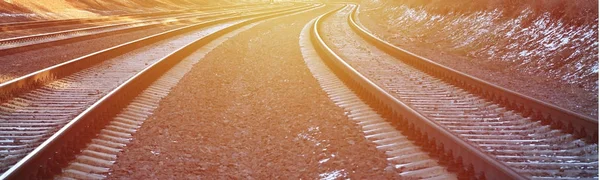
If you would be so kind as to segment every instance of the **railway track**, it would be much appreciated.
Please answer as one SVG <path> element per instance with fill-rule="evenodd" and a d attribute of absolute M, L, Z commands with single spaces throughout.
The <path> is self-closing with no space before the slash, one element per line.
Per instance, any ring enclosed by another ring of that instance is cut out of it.
<path fill-rule="evenodd" d="M 128 129 L 137 122 L 123 120 L 118 128 L 114 123 L 109 125 L 110 130 L 101 130 L 120 112 L 135 111 L 116 118 L 131 118 L 130 115 L 139 115 L 140 111 L 139 106 L 147 108 L 147 106 L 137 104 L 137 108 L 125 108 L 136 96 L 168 70 L 196 50 L 217 38 L 246 25 L 270 18 L 313 9 L 318 6 L 312 5 L 286 7 L 242 15 L 217 19 L 195 24 L 131 42 L 42 70 L 24 77 L 0 85 L 0 90 L 7 101 L 0 105 L 0 126 L 2 130 L 0 146 L 2 171 L 6 171 L 0 178 L 23 179 L 47 178 L 61 173 L 61 168 L 71 161 L 79 151 L 100 132 L 104 133 L 108 132 L 108 139 L 120 142 L 118 137 L 124 133 L 115 132 L 120 130 L 131 133 Z M 148 102 L 148 98 L 142 98 L 133 103 Z M 150 89 L 151 95 L 163 93 Z M 93 155 L 106 155 L 106 152 Z M 95 151 L 91 149 L 83 152 Z"/>
<path fill-rule="evenodd" d="M 201 49 L 188 56 L 168 71 L 154 82 L 145 90 L 138 95 L 123 111 L 119 112 L 99 134 L 71 161 L 67 167 L 63 168 L 62 173 L 56 176 L 55 179 L 67 179 L 71 178 L 84 179 L 100 179 L 105 177 L 116 160 L 118 153 L 131 141 L 133 134 L 152 113 L 158 106 L 161 99 L 167 95 L 171 88 L 175 86 L 178 82 L 186 73 L 192 69 L 193 65 L 201 59 L 213 49 L 223 42 L 239 33 L 251 28 L 265 20 L 261 20 L 227 33 L 202 47 Z M 322 6 L 276 17 L 279 18 L 292 15 L 314 10 Z"/>
<path fill-rule="evenodd" d="M 97 27 L 127 23 L 146 21 L 152 20 L 165 19 L 172 17 L 187 15 L 191 15 L 198 14 L 196 15 L 210 14 L 211 11 L 199 11 L 194 11 L 174 12 L 167 14 L 155 15 L 151 15 L 142 17 L 132 18 L 115 18 L 112 20 L 106 20 L 68 24 L 64 25 L 60 23 L 54 24 L 48 22 L 46 26 L 37 28 L 27 28 L 29 29 L 11 31 L 7 30 L 0 34 L 0 39 L 8 39 L 29 36 L 39 34 L 61 32 L 78 29 L 92 28 Z"/>
<path fill-rule="evenodd" d="M 2 32 L 6 32 L 22 30 L 29 30 L 39 28 L 46 28 L 50 26 L 60 26 L 77 25 L 86 24 L 109 23 L 119 21 L 153 17 L 167 16 L 175 14 L 194 12 L 205 11 L 209 11 L 221 9 L 226 9 L 257 6 L 261 4 L 254 4 L 252 5 L 236 5 L 226 6 L 204 7 L 192 7 L 189 9 L 183 10 L 179 10 L 164 12 L 137 13 L 95 18 L 83 18 L 71 19 L 49 20 L 27 21 L 23 22 L 1 23 L 0 25 L 0 29 Z"/>
<path fill-rule="evenodd" d="M 193 11 L 191 10 L 179 10 L 177 11 L 163 12 L 143 13 L 139 13 L 127 15 L 103 17 L 97 18 L 67 19 L 55 20 L 42 20 L 38 21 L 24 22 L 10 23 L 0 24 L 0 30 L 2 30 L 3 34 L 0 34 L 0 37 L 7 38 L 13 36 L 17 36 L 12 34 L 26 33 L 38 29 L 48 29 L 49 27 L 53 29 L 61 29 L 65 30 L 70 29 L 76 29 L 71 27 L 87 27 L 95 25 L 112 23 L 122 21 L 133 20 L 143 18 L 150 18 L 157 17 L 196 12 L 200 10 Z"/>
<path fill-rule="evenodd" d="M 397 124 L 389 122 L 387 115 L 379 112 L 368 104 L 362 101 L 360 97 L 354 94 L 351 89 L 344 84 L 327 66 L 320 57 L 311 42 L 310 32 L 314 19 L 305 26 L 300 37 L 300 45 L 306 63 L 313 75 L 334 103 L 345 110 L 348 118 L 356 123 L 362 130 L 365 135 L 366 139 L 377 145 L 377 149 L 384 152 L 387 155 L 388 163 L 391 164 L 401 178 L 408 179 L 457 179 L 465 176 L 459 174 L 455 169 L 449 168 L 447 163 L 440 159 L 440 156 L 431 156 L 436 152 L 432 152 L 422 147 L 420 143 L 410 133 L 405 130 L 400 130 L 396 129 Z"/>
<path fill-rule="evenodd" d="M 199 28 L 230 20 L 236 20 L 244 16 L 240 14 L 233 14 L 210 20 L 197 22 L 190 25 L 185 26 L 168 31 L 168 33 L 161 33 L 153 35 L 148 38 L 143 38 L 118 45 L 105 49 L 97 51 L 69 61 L 28 74 L 1 84 L 0 87 L 0 102 L 1 102 L 29 88 L 29 86 L 36 86 L 71 73 L 76 72 L 81 69 L 102 61 L 105 58 L 110 58 L 125 52 L 131 51 L 149 44 L 175 36 L 179 34 L 188 32 L 193 30 Z M 72 67 L 71 69 L 63 69 L 60 71 L 54 71 L 52 70 L 58 66 L 62 66 L 64 65 L 68 65 Z M 260 9 L 255 12 L 254 13 L 269 12 L 277 9 L 268 8 L 264 9 Z M 29 83 L 21 84 L 17 82 L 22 82 L 25 80 Z M 40 77 L 38 74 L 43 74 L 42 72 L 47 73 Z M 278 9 L 287 8 L 291 8 L 289 7 L 281 7 Z M 252 13 L 248 13 L 247 15 L 251 15 Z"/>
<path fill-rule="evenodd" d="M 188 23 L 179 23 L 159 25 L 135 30 L 128 32 L 119 32 L 105 33 L 94 35 L 73 38 L 64 40 L 32 45 L 33 46 L 14 49 L 12 53 L 2 52 L 0 58 L 0 71 L 6 72 L 0 76 L 0 83 L 6 82 L 11 80 L 48 67 L 58 64 L 104 49 L 127 42 L 181 27 L 194 23 L 194 22 Z M 239 13 L 242 9 L 234 9 Z M 229 10 L 225 10 L 219 13 L 225 13 Z M 209 17 L 214 15 L 205 15 Z M 264 8 L 270 7 L 266 5 Z M 229 12 L 234 14 L 234 11 Z M 20 61 L 15 61 L 16 58 Z M 214 11 L 218 13 L 219 11 Z M 248 9 L 243 10 L 247 11 Z"/>
<path fill-rule="evenodd" d="M 364 29 L 356 20 L 357 5 L 349 5 L 339 11 L 332 11 L 318 18 L 306 26 L 300 41 L 303 54 L 311 71 L 334 102 L 348 112 L 348 117 L 360 126 L 368 139 L 388 155 L 388 160 L 403 178 L 453 179 L 458 178 L 512 179 L 598 178 L 597 123 L 588 118 L 495 86 L 436 64 L 381 41 Z M 216 39 L 267 19 L 312 10 L 318 6 L 307 5 L 291 7 L 280 7 L 242 15 L 236 14 L 201 22 L 107 49 L 24 76 L 0 85 L 0 169 L 5 172 L 0 179 L 71 178 L 104 178 L 119 151 L 130 141 L 131 136 L 167 93 L 199 58 L 192 58 L 199 48 L 206 46 L 216 46 Z"/>
<path fill-rule="evenodd" d="M 545 179 L 598 178 L 598 166 L 597 121 L 592 119 L 494 85 L 443 66 L 398 48 L 377 38 L 364 29 L 356 20 L 357 6 L 352 6 L 335 13 L 330 13 L 317 20 L 311 30 L 311 39 L 318 53 L 338 76 L 381 114 L 385 114 L 394 123 L 417 138 L 426 149 L 432 149 L 441 155 L 441 159 L 449 159 L 451 166 L 460 167 L 459 172 L 475 178 L 496 179 Z"/>
<path fill-rule="evenodd" d="M 227 15 L 233 15 L 239 13 L 262 9 L 257 7 L 246 8 L 229 10 L 217 10 L 216 12 L 188 13 L 152 18 L 139 21 L 126 22 L 90 27 L 81 28 L 31 35 L 1 39 L 0 40 L 0 53 L 5 54 L 15 53 L 48 46 L 54 46 L 75 41 L 100 37 L 111 34 L 137 31 L 154 27 L 171 24 L 182 24 L 191 23 Z"/>

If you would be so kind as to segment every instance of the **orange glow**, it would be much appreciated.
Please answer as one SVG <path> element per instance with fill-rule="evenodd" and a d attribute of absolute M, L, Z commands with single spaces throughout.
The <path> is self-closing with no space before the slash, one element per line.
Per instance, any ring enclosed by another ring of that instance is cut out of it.
<path fill-rule="evenodd" d="M 205 4 L 222 4 L 221 2 L 192 0 L 132 0 L 113 0 L 89 1 L 67 0 L 5 0 L 4 2 L 23 9 L 38 16 L 39 19 L 57 19 L 80 18 L 86 18 L 99 17 L 103 15 L 94 11 L 97 7 L 101 7 L 107 11 L 122 10 L 135 12 L 137 11 L 141 12 L 145 10 L 162 11 L 172 9 L 180 9 L 191 8 L 196 5 Z"/>
<path fill-rule="evenodd" d="M 95 13 L 75 7 L 72 3 L 68 2 L 65 0 L 42 0 L 44 1 L 36 0 L 10 0 L 6 2 L 28 10 L 42 18 L 51 19 L 57 19 L 79 17 L 83 18 L 88 17 L 97 17 L 101 15 Z"/>
<path fill-rule="evenodd" d="M 17 76 L 8 75 L 0 74 L 0 83 L 2 83 L 8 81 L 12 79 L 17 78 Z"/>

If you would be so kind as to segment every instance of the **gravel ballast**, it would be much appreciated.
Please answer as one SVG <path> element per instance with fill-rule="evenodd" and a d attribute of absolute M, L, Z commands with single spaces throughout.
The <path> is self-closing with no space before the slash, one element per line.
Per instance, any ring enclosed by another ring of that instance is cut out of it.
<path fill-rule="evenodd" d="M 377 150 L 374 144 L 368 142 L 357 126 L 346 117 L 344 111 L 331 102 L 304 63 L 298 42 L 301 29 L 311 19 L 331 9 L 330 7 L 296 15 L 267 21 L 233 37 L 216 48 L 197 64 L 173 89 L 135 135 L 133 141 L 119 157 L 109 179 L 174 179 L 191 178 L 222 179 L 226 178 L 239 179 L 263 179 L 334 178 L 345 177 L 362 179 L 369 178 L 375 179 L 396 178 L 394 171 L 389 170 L 385 154 Z"/>

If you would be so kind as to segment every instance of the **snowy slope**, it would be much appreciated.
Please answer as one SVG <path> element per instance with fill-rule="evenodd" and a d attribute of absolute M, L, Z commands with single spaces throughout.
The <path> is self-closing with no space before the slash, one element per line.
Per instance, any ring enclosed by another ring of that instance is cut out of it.
<path fill-rule="evenodd" d="M 387 32 L 379 34 L 398 44 L 416 43 L 433 48 L 479 61 L 498 61 L 511 62 L 507 69 L 515 69 L 584 88 L 592 92 L 598 92 L 598 0 L 581 0 L 577 1 L 557 0 L 530 1 L 514 0 L 458 0 L 454 1 L 440 0 L 363 0 L 361 12 L 374 19 L 378 19 Z"/>

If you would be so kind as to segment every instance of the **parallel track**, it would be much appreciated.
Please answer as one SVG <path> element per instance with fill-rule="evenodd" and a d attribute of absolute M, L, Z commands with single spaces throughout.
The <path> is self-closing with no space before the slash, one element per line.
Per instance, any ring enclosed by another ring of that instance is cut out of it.
<path fill-rule="evenodd" d="M 3 150 L 2 167 L 6 168 L 18 161 L 20 161 L 4 174 L 1 178 L 35 178 L 48 177 L 57 173 L 57 168 L 62 166 L 106 124 L 108 119 L 117 113 L 144 88 L 155 79 L 191 52 L 221 35 L 249 23 L 276 16 L 310 9 L 315 7 L 307 4 L 306 6 L 283 8 L 266 12 L 220 19 L 188 26 L 112 48 L 99 53 L 113 54 L 109 61 L 90 58 L 94 56 L 107 57 L 95 54 L 37 72 L 22 78 L 0 85 L 0 91 L 15 93 L 0 107 L 0 127 L 5 130 L 1 136 L 0 148 Z M 34 77 L 49 75 L 53 72 L 61 72 L 67 70 L 72 71 L 49 79 L 41 83 L 36 83 Z M 134 51 L 123 47 L 130 46 L 143 46 L 151 42 L 160 42 Z M 30 88 L 13 91 L 9 90 L 24 84 L 29 84 Z M 72 63 L 81 63 L 74 67 Z"/>
<path fill-rule="evenodd" d="M 33 30 L 41 30 L 49 28 L 68 29 L 73 26 L 77 27 L 84 26 L 88 27 L 91 26 L 103 24 L 109 24 L 117 22 L 128 21 L 145 18 L 155 18 L 163 16 L 167 16 L 171 15 L 189 13 L 195 12 L 200 10 L 193 11 L 191 10 L 179 10 L 177 11 L 164 12 L 142 13 L 138 13 L 129 15 L 119 16 L 112 16 L 96 18 L 69 19 L 57 20 L 48 20 L 25 22 L 12 23 L 0 24 L 0 30 L 5 34 L 0 34 L 2 38 L 8 38 L 12 37 L 11 34 L 16 34 L 22 32 L 30 32 Z M 75 29 L 74 27 L 69 29 Z"/>
<path fill-rule="evenodd" d="M 329 13 L 316 19 L 310 28 L 310 39 L 316 51 L 304 48 L 303 53 L 307 52 L 322 58 L 327 66 L 307 61 L 311 70 L 335 103 L 349 112 L 348 116 L 362 127 L 368 139 L 377 144 L 377 148 L 384 151 L 402 177 L 411 178 L 549 179 L 558 178 L 598 178 L 597 121 L 496 86 L 445 67 L 391 45 L 373 36 L 356 21 L 356 5 L 340 11 L 349 15 Z M 110 48 L 24 76 L 0 85 L 0 166 L 7 167 L 19 161 L 0 178 L 19 179 L 49 178 L 61 173 L 60 178 L 103 178 L 115 155 L 141 123 L 140 117 L 147 116 L 157 102 L 176 81 L 168 80 L 156 87 L 151 85 L 171 68 L 203 46 L 223 35 L 250 24 L 278 16 L 310 10 L 316 6 L 282 8 L 261 13 L 223 18 L 195 24 Z M 323 30 L 338 31 L 346 36 L 326 36 Z M 338 21 L 335 27 L 325 23 L 334 18 Z M 372 61 L 365 54 L 377 56 L 377 61 Z M 344 42 L 345 37 L 359 46 Z M 363 54 L 358 59 L 352 53 Z M 74 159 L 80 150 L 83 154 Z M 60 170 L 68 164 L 68 170 Z M 328 69 L 336 74 L 327 74 Z M 350 89 L 337 80 L 342 80 Z"/>
<path fill-rule="evenodd" d="M 399 177 L 406 179 L 456 179 L 464 177 L 457 173 L 455 168 L 450 167 L 433 152 L 421 146 L 422 144 L 408 131 L 396 129 L 397 124 L 390 122 L 386 114 L 378 113 L 375 108 L 364 102 L 348 87 L 325 65 L 312 44 L 310 38 L 310 30 L 314 21 L 314 19 L 305 26 L 300 37 L 300 44 L 302 53 L 305 61 L 310 70 L 321 86 L 335 104 L 343 109 L 348 118 L 358 125 L 362 130 L 365 135 L 366 139 L 377 145 L 377 149 L 383 152 L 387 155 L 388 164 L 393 165 L 387 168 L 395 169 Z"/>
<path fill-rule="evenodd" d="M 117 159 L 117 156 L 132 139 L 134 133 L 153 112 L 155 108 L 159 105 L 159 101 L 168 94 L 171 88 L 175 86 L 178 82 L 187 72 L 191 70 L 194 64 L 202 59 L 207 54 L 223 42 L 239 33 L 251 28 L 267 20 L 263 20 L 242 27 L 226 34 L 205 45 L 197 51 L 182 60 L 158 79 L 138 96 L 125 108 L 114 117 L 106 127 L 102 129 L 98 135 L 71 161 L 67 167 L 63 168 L 62 173 L 56 176 L 55 179 L 67 179 L 71 178 L 84 179 L 101 179 L 107 176 L 110 169 Z M 277 17 L 279 18 L 314 10 L 314 8 L 305 10 Z"/>
<path fill-rule="evenodd" d="M 53 26 L 61 26 L 83 24 L 88 24 L 103 23 L 115 21 L 136 19 L 143 18 L 154 17 L 177 14 L 182 13 L 188 12 L 203 11 L 207 11 L 219 9 L 225 9 L 243 7 L 256 6 L 261 4 L 256 4 L 254 5 L 235 5 L 227 6 L 205 7 L 192 7 L 186 10 L 179 10 L 164 12 L 137 13 L 111 16 L 107 17 L 91 18 L 64 19 L 56 20 L 47 20 L 27 21 L 23 22 L 1 23 L 0 26 L 0 30 L 4 32 L 14 31 L 21 30 L 28 30 L 38 28 L 43 28 Z"/>
<path fill-rule="evenodd" d="M 188 24 L 209 19 L 216 18 L 220 16 L 231 15 L 242 12 L 262 9 L 255 7 L 248 9 L 244 8 L 240 9 L 224 10 L 218 10 L 214 12 L 207 13 L 203 12 L 199 13 L 187 13 L 157 17 L 139 21 L 123 22 L 115 24 L 111 24 L 98 26 L 66 30 L 56 32 L 52 32 L 2 39 L 0 39 L 0 53 L 5 54 L 9 54 L 44 47 L 60 45 L 69 42 L 95 38 L 117 33 L 121 33 L 137 31 L 154 27 L 171 24 Z"/>
<path fill-rule="evenodd" d="M 365 98 L 371 100 L 383 111 L 392 115 L 397 122 L 415 132 L 432 148 L 450 157 L 466 171 L 474 177 L 493 179 L 511 179 L 532 178 L 536 179 L 557 178 L 598 178 L 598 168 L 597 121 L 591 119 L 496 86 L 453 70 L 407 52 L 375 38 L 356 23 L 354 16 L 356 9 L 352 12 L 348 11 L 348 23 L 342 23 L 340 15 L 336 16 L 337 25 L 325 25 L 321 19 L 317 21 L 313 29 L 313 41 L 320 54 L 337 73 L 341 77 Z M 322 36 L 323 28 L 340 33 L 333 36 Z"/>
<path fill-rule="evenodd" d="M 209 11 L 185 11 L 181 12 L 175 12 L 167 14 L 144 16 L 136 18 L 115 18 L 115 20 L 105 20 L 96 22 L 84 23 L 79 23 L 63 25 L 59 23 L 55 25 L 50 23 L 44 27 L 24 29 L 25 30 L 8 31 L 8 30 L 0 32 L 0 39 L 8 39 L 40 35 L 54 33 L 58 32 L 71 31 L 79 29 L 93 29 L 93 28 L 120 24 L 129 22 L 129 23 L 146 21 L 151 20 L 157 20 L 162 18 L 164 19 L 172 17 L 176 17 L 186 15 L 195 15 L 193 14 L 201 15 L 205 13 L 212 13 Z"/>

